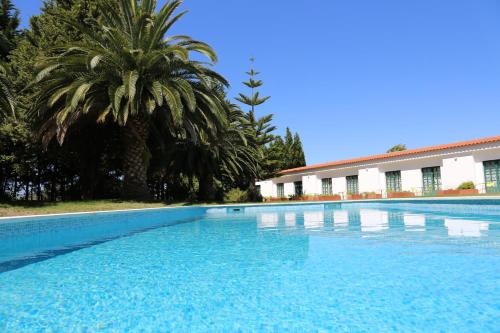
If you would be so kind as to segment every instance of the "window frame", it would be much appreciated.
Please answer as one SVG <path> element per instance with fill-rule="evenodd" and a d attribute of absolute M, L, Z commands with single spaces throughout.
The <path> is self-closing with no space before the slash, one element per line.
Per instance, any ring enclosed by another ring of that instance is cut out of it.
<path fill-rule="evenodd" d="M 350 195 L 355 195 L 359 194 L 359 179 L 358 175 L 352 175 L 350 176 L 346 176 L 346 186 L 347 194 Z"/>
<path fill-rule="evenodd" d="M 322 195 L 332 195 L 333 193 L 332 178 L 330 178 L 326 177 L 328 178 L 323 178 L 321 179 L 322 185 Z"/>

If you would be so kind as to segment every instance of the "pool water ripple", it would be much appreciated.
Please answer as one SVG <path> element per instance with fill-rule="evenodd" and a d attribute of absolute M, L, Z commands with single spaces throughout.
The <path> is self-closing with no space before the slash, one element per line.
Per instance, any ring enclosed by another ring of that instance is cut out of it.
<path fill-rule="evenodd" d="M 500 218 L 491 214 L 468 216 L 446 212 L 374 207 L 314 205 L 310 207 L 287 207 L 274 210 L 253 208 L 234 213 L 227 209 L 207 210 L 205 215 L 191 222 L 160 227 L 135 233 L 0 273 L 0 331 L 7 332 L 351 332 L 498 332 L 500 313 Z M 147 213 L 139 219 L 149 219 Z"/>

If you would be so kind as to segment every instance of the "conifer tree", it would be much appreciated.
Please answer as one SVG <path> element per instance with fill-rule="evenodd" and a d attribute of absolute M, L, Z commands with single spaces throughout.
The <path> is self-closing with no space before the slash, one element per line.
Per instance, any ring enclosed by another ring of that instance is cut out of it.
<path fill-rule="evenodd" d="M 254 69 L 255 58 L 250 58 L 251 64 L 250 70 L 245 74 L 249 75 L 249 80 L 242 83 L 252 90 L 250 96 L 242 93 L 235 99 L 250 108 L 246 114 L 245 118 L 247 119 L 249 126 L 253 132 L 253 137 L 260 150 L 260 156 L 258 165 L 257 176 L 262 179 L 268 177 L 273 173 L 270 171 L 276 169 L 276 161 L 270 158 L 269 153 L 269 144 L 273 142 L 274 138 L 272 132 L 277 128 L 271 124 L 273 117 L 272 113 L 259 117 L 256 116 L 256 107 L 266 102 L 271 96 L 261 97 L 257 89 L 263 85 L 263 81 L 256 78 L 259 72 Z M 251 179 L 246 180 L 247 184 L 243 184 L 243 186 L 252 189 L 255 179 Z"/>
<path fill-rule="evenodd" d="M 17 36 L 18 38 L 19 33 L 18 29 L 20 21 L 19 18 L 19 12 L 14 6 L 10 0 L 0 0 L 0 61 L 7 61 L 8 56 L 13 48 L 15 47 Z"/>
<path fill-rule="evenodd" d="M 263 85 L 263 81 L 255 78 L 260 73 L 256 71 L 253 67 L 254 61 L 255 63 L 255 58 L 251 57 L 250 60 L 252 64 L 250 71 L 245 73 L 250 76 L 249 80 L 242 83 L 251 89 L 251 94 L 250 96 L 240 93 L 236 100 L 237 100 L 246 105 L 250 106 L 249 114 L 255 115 L 255 107 L 262 104 L 268 100 L 271 96 L 261 97 L 259 96 L 259 92 L 255 90 Z"/>
<path fill-rule="evenodd" d="M 301 167 L 306 165 L 305 156 L 300 138 L 298 133 L 295 133 L 293 141 L 293 145 L 291 157 L 294 169 L 296 167 Z"/>

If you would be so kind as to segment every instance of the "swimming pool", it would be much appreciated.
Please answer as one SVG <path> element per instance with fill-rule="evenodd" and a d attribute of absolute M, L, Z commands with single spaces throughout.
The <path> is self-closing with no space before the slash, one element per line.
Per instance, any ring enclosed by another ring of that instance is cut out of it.
<path fill-rule="evenodd" d="M 500 205 L 486 202 L 444 203 L 413 202 L 375 203 L 326 204 L 164 209 L 141 211 L 32 218 L 0 221 L 0 332 L 222 332 L 245 331 L 350 332 L 356 331 L 385 332 L 498 332 L 500 325 Z"/>

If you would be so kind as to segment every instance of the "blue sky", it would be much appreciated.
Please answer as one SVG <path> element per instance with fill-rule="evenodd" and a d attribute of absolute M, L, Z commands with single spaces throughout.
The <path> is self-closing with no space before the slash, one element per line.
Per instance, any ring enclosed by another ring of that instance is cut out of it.
<path fill-rule="evenodd" d="M 309 164 L 383 152 L 394 144 L 403 143 L 412 148 L 500 134 L 500 2 L 493 0 L 422 0 L 416 1 L 382 0 L 378 1 L 366 0 L 186 0 L 182 8 L 190 11 L 176 27 L 175 33 L 182 33 L 207 42 L 218 52 L 219 62 L 216 67 L 231 83 L 231 97 L 246 89 L 241 83 L 249 66 L 248 58 L 255 55 L 264 85 L 261 93 L 273 96 L 258 113 L 273 113 L 281 134 L 287 126 L 300 134 Z M 13 0 L 20 10 L 25 25 L 43 1 L 33 0 Z"/>

